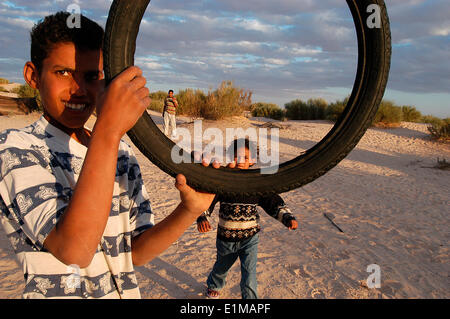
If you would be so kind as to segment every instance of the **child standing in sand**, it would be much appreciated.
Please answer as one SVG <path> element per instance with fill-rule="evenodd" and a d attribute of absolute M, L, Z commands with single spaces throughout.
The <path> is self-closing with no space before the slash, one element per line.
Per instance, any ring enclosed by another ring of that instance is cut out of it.
<path fill-rule="evenodd" d="M 171 214 L 154 226 L 154 217 L 136 158 L 130 146 L 121 140 L 124 134 L 133 127 L 150 102 L 146 81 L 138 67 L 130 67 L 116 77 L 108 87 L 104 88 L 102 50 L 103 28 L 81 15 L 81 28 L 70 28 L 66 25 L 70 13 L 60 12 L 46 18 L 33 28 L 31 35 L 31 61 L 24 66 L 24 78 L 30 86 L 40 90 L 44 113 L 38 121 L 21 130 L 8 130 L 0 134 L 0 219 L 24 272 L 26 284 L 23 298 L 139 298 L 140 294 L 134 270 L 134 265 L 143 265 L 161 253 L 181 235 L 211 203 L 215 195 L 198 192 L 188 186 L 184 176 L 178 174 L 175 185 L 180 192 L 181 202 Z M 98 116 L 92 132 L 83 127 L 96 107 Z"/>
<path fill-rule="evenodd" d="M 244 202 L 236 202 L 236 199 L 216 196 L 211 205 L 197 220 L 197 227 L 199 232 L 204 233 L 211 230 L 211 226 L 208 220 L 217 202 L 220 201 L 219 222 L 216 241 L 217 253 L 217 259 L 207 279 L 207 296 L 211 298 L 219 298 L 220 291 L 225 285 L 227 273 L 239 256 L 241 264 L 241 279 L 240 286 L 243 299 L 258 299 L 256 274 L 257 250 L 259 239 L 258 233 L 260 230 L 257 206 L 261 207 L 271 216 L 281 222 L 291 230 L 297 229 L 298 223 L 279 194 L 267 197 L 261 198 L 255 196 L 247 198 Z M 253 163 L 251 151 L 255 149 L 248 139 L 235 139 L 227 150 L 228 154 L 233 154 L 234 160 L 228 167 L 240 169 L 248 169 Z"/>

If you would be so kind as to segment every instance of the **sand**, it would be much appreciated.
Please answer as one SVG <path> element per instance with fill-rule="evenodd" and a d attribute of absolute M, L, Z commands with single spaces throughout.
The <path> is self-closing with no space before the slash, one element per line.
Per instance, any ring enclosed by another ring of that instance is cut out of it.
<path fill-rule="evenodd" d="M 425 124 L 402 122 L 399 128 L 386 129 L 370 128 L 355 149 L 340 163 L 325 175 L 301 188 L 281 194 L 301 225 L 297 231 L 289 231 L 280 223 L 261 211 L 261 227 L 257 272 L 259 297 L 269 299 L 347 298 L 450 298 L 449 236 L 450 171 L 435 168 L 438 158 L 450 161 L 450 144 L 431 140 Z M 199 235 L 194 224 L 166 251 L 147 265 L 135 268 L 143 298 L 175 298 L 204 299 L 205 281 L 215 260 L 215 242 L 218 204 L 213 219 L 213 232 Z M 164 173 L 134 148 L 140 163 L 145 185 L 150 195 L 157 222 L 172 212 L 179 202 L 179 195 L 172 178 Z M 280 130 L 280 156 L 282 160 L 290 159 L 320 140 L 333 125 L 323 121 L 288 121 L 287 128 Z M 24 287 L 23 274 L 2 228 L 0 228 L 0 298 L 20 298 Z M 268 120 L 242 117 L 215 122 L 205 120 L 202 127 L 257 127 Z M 229 273 L 226 286 L 222 292 L 223 298 L 240 299 L 240 267 L 237 261 Z M 20 128 L 37 120 L 39 114 L 0 117 L 0 131 L 9 128 Z M 381 288 L 368 288 L 366 282 L 369 274 L 367 267 L 373 264 L 380 266 Z M 181 127 L 192 129 L 189 118 L 178 118 Z M 162 124 L 160 115 L 151 112 L 157 124 Z M 324 217 L 325 212 L 343 232 Z M 92 127 L 94 118 L 87 123 Z"/>

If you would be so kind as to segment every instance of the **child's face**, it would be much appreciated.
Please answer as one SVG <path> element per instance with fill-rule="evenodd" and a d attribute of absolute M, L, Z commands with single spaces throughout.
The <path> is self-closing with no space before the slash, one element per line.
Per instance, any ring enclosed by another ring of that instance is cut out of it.
<path fill-rule="evenodd" d="M 237 153 L 235 157 L 236 167 L 236 168 L 241 169 L 247 169 L 252 165 L 254 164 L 251 157 L 250 151 L 247 147 L 242 147 L 237 149 Z"/>
<path fill-rule="evenodd" d="M 40 75 L 35 75 L 35 86 L 39 89 L 44 109 L 44 114 L 57 122 L 68 130 L 82 128 L 93 112 L 96 106 L 98 95 L 102 90 L 104 86 L 103 75 L 103 62 L 101 50 L 85 51 L 76 50 L 74 43 L 62 43 L 56 45 L 51 51 L 48 57 L 44 60 Z"/>

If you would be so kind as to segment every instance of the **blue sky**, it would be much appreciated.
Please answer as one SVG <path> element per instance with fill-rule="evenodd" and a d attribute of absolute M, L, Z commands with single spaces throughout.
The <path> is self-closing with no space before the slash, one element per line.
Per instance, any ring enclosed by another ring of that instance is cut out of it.
<path fill-rule="evenodd" d="M 236 85 L 253 92 L 253 101 L 276 102 L 279 106 L 298 98 L 305 100 L 314 97 L 321 97 L 331 102 L 349 95 L 354 80 L 357 58 L 356 37 L 351 16 L 344 0 L 245 0 L 152 0 L 141 25 L 136 56 L 136 65 L 142 67 L 148 80 L 150 91 L 174 89 L 197 88 L 205 91 L 216 88 L 222 80 L 232 80 Z M 393 50 L 391 72 L 385 97 L 400 105 L 413 105 L 424 114 L 450 118 L 450 0 L 386 0 L 391 23 Z M 84 14 L 104 27 L 111 0 L 50 0 L 44 1 L 0 0 L 0 76 L 23 84 L 22 67 L 29 58 L 29 31 L 34 24 L 46 15 L 65 9 L 71 4 L 78 4 Z"/>

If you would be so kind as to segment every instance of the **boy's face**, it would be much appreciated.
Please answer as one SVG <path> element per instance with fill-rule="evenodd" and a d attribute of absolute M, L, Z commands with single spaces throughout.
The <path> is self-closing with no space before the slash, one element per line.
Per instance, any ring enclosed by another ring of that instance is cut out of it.
<path fill-rule="evenodd" d="M 103 73 L 103 62 L 101 50 L 87 51 L 76 50 L 74 43 L 62 43 L 56 45 L 51 51 L 49 55 L 43 62 L 42 69 L 40 75 L 35 76 L 36 81 L 35 85 L 39 89 L 44 109 L 44 114 L 57 122 L 65 129 L 74 130 L 72 129 L 82 128 L 93 112 L 96 106 L 98 95 L 104 88 Z"/>
<path fill-rule="evenodd" d="M 251 157 L 250 151 L 247 147 L 242 147 L 237 149 L 237 153 L 235 157 L 236 167 L 236 168 L 241 169 L 247 169 L 252 165 L 254 164 Z"/>

